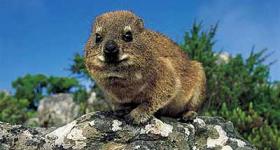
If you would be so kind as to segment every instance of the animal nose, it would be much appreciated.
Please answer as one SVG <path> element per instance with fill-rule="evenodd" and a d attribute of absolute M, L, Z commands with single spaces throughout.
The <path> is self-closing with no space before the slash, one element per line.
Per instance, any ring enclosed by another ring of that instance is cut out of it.
<path fill-rule="evenodd" d="M 112 40 L 108 40 L 105 44 L 104 46 L 104 50 L 102 51 L 104 51 L 105 61 L 108 63 L 112 63 L 117 62 L 119 58 L 118 59 L 119 50 L 118 46 L 116 42 Z"/>
<path fill-rule="evenodd" d="M 118 49 L 117 44 L 115 41 L 111 40 L 110 40 L 106 42 L 104 52 L 106 54 L 111 54 L 118 53 Z"/>

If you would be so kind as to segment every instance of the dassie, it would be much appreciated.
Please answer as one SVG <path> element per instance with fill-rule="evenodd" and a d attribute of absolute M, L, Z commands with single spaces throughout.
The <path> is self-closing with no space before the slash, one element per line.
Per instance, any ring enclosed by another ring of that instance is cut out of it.
<path fill-rule="evenodd" d="M 123 109 L 128 106 L 133 107 L 129 114 L 126 117 L 135 124 L 139 124 L 147 122 L 155 113 L 166 116 L 177 117 L 182 116 L 184 120 L 192 119 L 196 116 L 196 112 L 203 102 L 205 91 L 205 82 L 206 82 L 204 70 L 200 62 L 190 60 L 177 44 L 161 34 L 144 28 L 144 24 L 141 18 L 129 11 L 113 11 L 101 15 L 97 17 L 93 26 L 92 32 L 85 47 L 85 64 L 92 77 L 104 92 L 115 110 Z"/>

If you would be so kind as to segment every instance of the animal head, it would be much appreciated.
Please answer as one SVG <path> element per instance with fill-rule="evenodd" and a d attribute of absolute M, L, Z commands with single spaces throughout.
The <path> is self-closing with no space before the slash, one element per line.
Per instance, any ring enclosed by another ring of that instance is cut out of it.
<path fill-rule="evenodd" d="M 123 66 L 145 66 L 148 57 L 144 58 L 147 54 L 144 42 L 143 41 L 143 36 L 141 36 L 144 31 L 144 25 L 142 19 L 137 16 L 129 11 L 115 11 L 103 14 L 97 17 L 94 23 L 91 35 L 89 39 L 85 48 L 86 52 L 86 63 L 94 66 L 102 67 L 110 69 L 110 67 Z"/>

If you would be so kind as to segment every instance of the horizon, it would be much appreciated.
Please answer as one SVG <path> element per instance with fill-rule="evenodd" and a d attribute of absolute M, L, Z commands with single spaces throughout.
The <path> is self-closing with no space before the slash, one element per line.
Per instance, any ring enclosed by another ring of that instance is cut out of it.
<path fill-rule="evenodd" d="M 222 50 L 232 55 L 241 54 L 246 58 L 250 53 L 254 46 L 256 51 L 266 48 L 271 52 L 274 52 L 266 63 L 269 64 L 280 57 L 280 31 L 278 28 L 280 25 L 280 11 L 278 8 L 280 2 L 274 0 L 267 2 L 249 0 L 245 2 L 240 0 L 236 1 L 232 0 L 228 1 L 216 0 L 217 1 L 183 2 L 175 2 L 149 1 L 145 0 L 140 2 L 133 0 L 115 1 L 111 0 L 94 2 L 89 0 L 84 0 L 80 3 L 76 1 L 57 1 L 35 0 L 26 1 L 14 0 L 0 0 L 0 17 L 2 22 L 0 25 L 0 65 L 1 69 L 0 82 L 0 90 L 5 90 L 12 91 L 11 82 L 17 78 L 29 74 L 40 74 L 59 76 L 70 76 L 70 72 L 65 69 L 68 68 L 75 53 L 83 53 L 83 47 L 90 33 L 91 24 L 96 16 L 108 11 L 119 10 L 131 10 L 143 19 L 147 28 L 160 32 L 166 35 L 176 42 L 182 43 L 185 32 L 190 30 L 195 20 L 203 22 L 204 29 L 209 29 L 210 26 L 219 22 L 214 49 L 218 51 Z M 280 80 L 280 63 L 278 60 L 271 68 L 271 81 Z"/>

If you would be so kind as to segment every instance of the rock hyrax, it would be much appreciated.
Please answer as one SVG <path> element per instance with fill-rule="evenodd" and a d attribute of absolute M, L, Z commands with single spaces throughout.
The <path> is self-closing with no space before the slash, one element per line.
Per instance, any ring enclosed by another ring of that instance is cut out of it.
<path fill-rule="evenodd" d="M 92 32 L 85 47 L 85 63 L 88 70 L 97 83 L 104 92 L 115 110 L 122 109 L 128 106 L 135 106 L 126 117 L 137 124 L 144 123 L 155 113 L 166 116 L 177 117 L 181 116 L 185 119 L 193 119 L 197 110 L 203 102 L 205 90 L 205 82 L 206 82 L 204 70 L 200 62 L 190 60 L 177 44 L 173 42 L 168 38 L 159 33 L 146 29 L 142 20 L 132 12 L 126 11 L 116 11 L 103 14 L 97 17 L 93 26 Z"/>

